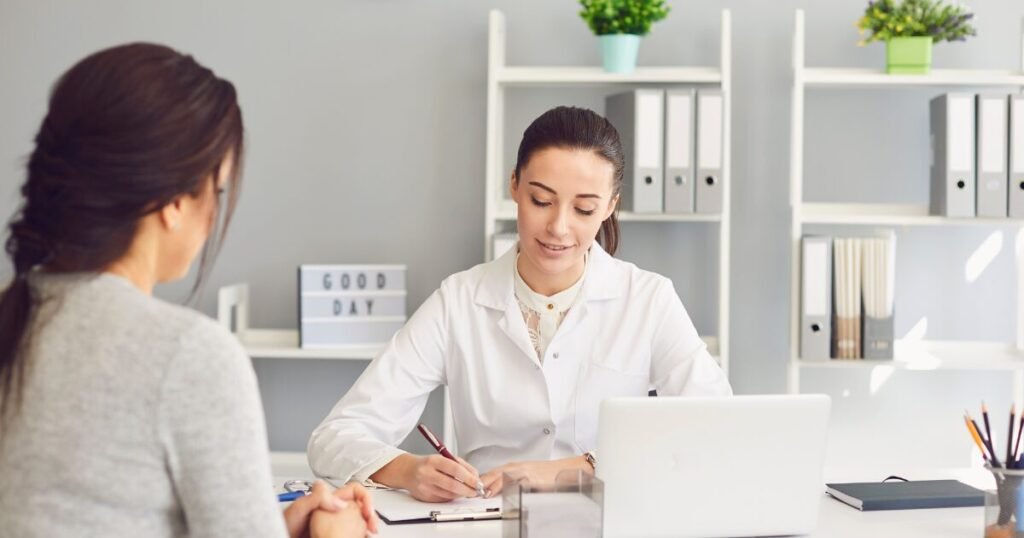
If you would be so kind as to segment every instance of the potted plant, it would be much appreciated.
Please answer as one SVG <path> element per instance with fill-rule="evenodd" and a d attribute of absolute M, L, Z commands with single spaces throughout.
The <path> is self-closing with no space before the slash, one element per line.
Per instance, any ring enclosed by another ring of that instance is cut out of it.
<path fill-rule="evenodd" d="M 944 41 L 964 41 L 969 36 L 977 35 L 970 21 L 974 17 L 964 6 L 947 4 L 942 0 L 871 0 L 868 4 L 864 14 L 856 23 L 861 35 L 871 32 L 857 43 L 862 46 L 873 41 L 886 41 L 887 72 L 891 74 L 925 74 L 930 72 L 932 44 Z"/>
<path fill-rule="evenodd" d="M 593 32 L 600 40 L 604 69 L 609 72 L 626 73 L 634 71 L 641 37 L 649 33 L 652 24 L 665 18 L 671 9 L 663 0 L 579 0 L 582 8 L 579 14 Z"/>

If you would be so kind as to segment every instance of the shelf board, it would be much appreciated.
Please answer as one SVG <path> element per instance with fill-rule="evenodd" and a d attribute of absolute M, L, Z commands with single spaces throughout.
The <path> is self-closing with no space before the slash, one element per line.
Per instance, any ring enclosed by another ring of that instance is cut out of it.
<path fill-rule="evenodd" d="M 694 84 L 699 83 L 720 84 L 722 80 L 720 68 L 714 67 L 640 67 L 630 73 L 609 73 L 598 67 L 503 67 L 498 70 L 496 77 L 499 84 L 511 86 L 517 85 L 524 86 L 536 85 L 541 86 L 561 86 L 587 84 Z"/>
<path fill-rule="evenodd" d="M 807 368 L 861 368 L 890 367 L 909 370 L 1013 370 L 1024 369 L 1024 354 L 1013 345 L 1003 342 L 897 340 L 894 347 L 895 360 L 848 360 L 834 359 L 812 360 L 793 359 L 799 366 Z"/>
<path fill-rule="evenodd" d="M 625 211 L 619 211 L 618 216 L 620 222 L 721 222 L 721 214 L 681 214 L 659 213 L 636 213 Z M 500 209 L 496 217 L 497 221 L 513 221 L 517 220 L 517 216 L 514 204 L 510 204 L 512 208 L 504 208 Z"/>
<path fill-rule="evenodd" d="M 252 358 L 297 359 L 350 360 L 368 361 L 374 359 L 384 349 L 385 345 L 336 348 L 299 348 L 298 343 L 298 331 L 293 330 L 249 329 L 239 339 L 248 354 Z M 716 361 L 720 363 L 718 340 L 716 336 L 701 336 L 703 340 Z"/>
<path fill-rule="evenodd" d="M 922 226 L 1024 226 L 1024 219 L 966 217 L 966 218 L 929 215 L 929 206 L 922 204 L 843 204 L 805 203 L 800 206 L 799 219 L 806 224 L 889 225 Z"/>
<path fill-rule="evenodd" d="M 351 360 L 369 361 L 375 358 L 385 345 L 367 346 L 356 346 L 337 348 L 300 348 L 298 330 L 275 330 L 261 329 L 255 330 L 249 329 L 239 336 L 239 340 L 251 358 L 298 359 Z"/>
<path fill-rule="evenodd" d="M 1005 87 L 1024 86 L 1024 71 L 1001 70 L 933 69 L 930 74 L 918 75 L 891 75 L 880 69 L 842 68 L 803 68 L 797 76 L 809 87 L 882 87 L 961 86 L 984 86 Z"/>

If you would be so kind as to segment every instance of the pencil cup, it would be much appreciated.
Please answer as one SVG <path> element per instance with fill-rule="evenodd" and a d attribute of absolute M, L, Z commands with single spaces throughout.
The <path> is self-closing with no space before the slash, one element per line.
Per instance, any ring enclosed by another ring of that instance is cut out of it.
<path fill-rule="evenodd" d="M 553 483 L 537 483 L 525 475 L 507 473 L 503 475 L 502 502 L 502 538 L 536 538 L 556 536 L 562 538 L 601 538 L 603 531 L 603 482 L 584 471 L 564 471 L 557 475 Z"/>
<path fill-rule="evenodd" d="M 985 490 L 985 507 L 984 538 L 1024 538 L 1024 522 L 1020 518 L 1024 513 L 1024 488 L 1020 487 L 1024 479 L 1024 469 L 1006 469 L 985 465 L 993 474 L 996 485 L 996 490 Z"/>

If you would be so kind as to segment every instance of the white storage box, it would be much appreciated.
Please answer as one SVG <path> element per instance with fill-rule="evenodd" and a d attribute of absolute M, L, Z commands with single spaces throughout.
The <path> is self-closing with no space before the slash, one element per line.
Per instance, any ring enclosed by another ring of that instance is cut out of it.
<path fill-rule="evenodd" d="M 405 265 L 301 265 L 299 269 L 299 316 L 300 348 L 379 345 L 387 342 L 406 322 Z"/>

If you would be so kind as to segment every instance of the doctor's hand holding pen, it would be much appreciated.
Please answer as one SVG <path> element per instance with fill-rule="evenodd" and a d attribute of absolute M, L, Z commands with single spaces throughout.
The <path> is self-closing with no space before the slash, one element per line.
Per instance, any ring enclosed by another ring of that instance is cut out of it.
<path fill-rule="evenodd" d="M 453 455 L 425 425 L 421 424 L 417 427 L 421 433 L 439 454 L 427 456 L 417 456 L 409 454 L 401 454 L 372 475 L 371 480 L 388 486 L 407 490 L 413 498 L 426 502 L 447 502 L 459 498 L 484 496 L 484 490 L 479 474 L 475 468 L 463 459 Z"/>

